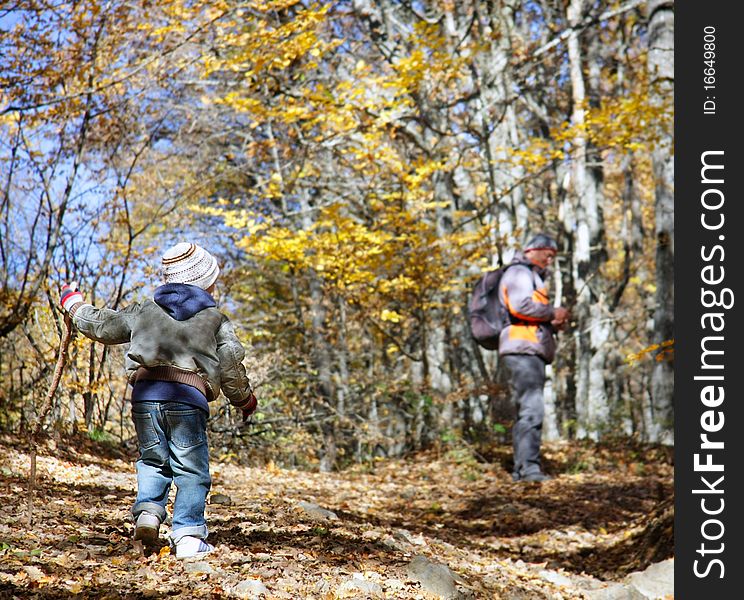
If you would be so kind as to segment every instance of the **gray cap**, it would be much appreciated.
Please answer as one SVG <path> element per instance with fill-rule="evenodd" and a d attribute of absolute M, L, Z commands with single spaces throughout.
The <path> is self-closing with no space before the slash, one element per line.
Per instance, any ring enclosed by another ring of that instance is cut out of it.
<path fill-rule="evenodd" d="M 530 250 L 551 249 L 557 252 L 558 250 L 558 245 L 555 239 L 546 234 L 541 233 L 534 236 L 525 246 L 523 250 L 525 252 Z"/>

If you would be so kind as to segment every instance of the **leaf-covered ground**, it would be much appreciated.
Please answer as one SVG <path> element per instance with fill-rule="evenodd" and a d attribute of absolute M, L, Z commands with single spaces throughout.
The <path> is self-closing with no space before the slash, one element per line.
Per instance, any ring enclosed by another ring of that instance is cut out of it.
<path fill-rule="evenodd" d="M 407 567 L 418 554 L 447 565 L 458 577 L 458 587 L 465 597 L 519 599 L 582 598 L 580 590 L 570 585 L 568 577 L 583 573 L 609 581 L 672 555 L 672 472 L 670 449 L 571 443 L 545 445 L 546 469 L 559 477 L 543 484 L 514 484 L 508 471 L 509 449 L 503 446 L 475 453 L 463 448 L 380 462 L 332 474 L 307 473 L 274 467 L 248 468 L 232 464 L 213 464 L 213 488 L 208 510 L 210 540 L 218 549 L 204 561 L 176 561 L 164 540 L 161 547 L 148 550 L 131 541 L 132 525 L 128 517 L 135 490 L 133 457 L 83 439 L 43 442 L 38 459 L 33 524 L 27 526 L 29 453 L 24 440 L 0 436 L 0 598 L 250 598 L 262 593 L 269 598 L 428 598 L 420 583 L 411 577 Z M 313 509 L 312 503 L 336 515 Z"/>

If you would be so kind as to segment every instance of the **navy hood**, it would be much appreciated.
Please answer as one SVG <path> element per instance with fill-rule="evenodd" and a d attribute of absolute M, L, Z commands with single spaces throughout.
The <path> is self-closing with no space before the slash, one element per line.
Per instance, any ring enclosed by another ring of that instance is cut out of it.
<path fill-rule="evenodd" d="M 156 288 L 154 295 L 154 301 L 174 319 L 180 321 L 187 320 L 202 310 L 208 308 L 215 307 L 216 303 L 210 294 L 198 286 L 180 283 L 169 283 Z"/>

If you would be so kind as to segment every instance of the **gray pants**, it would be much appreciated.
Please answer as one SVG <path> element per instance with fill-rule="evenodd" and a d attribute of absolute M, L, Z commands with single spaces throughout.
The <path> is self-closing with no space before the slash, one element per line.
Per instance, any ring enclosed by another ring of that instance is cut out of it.
<path fill-rule="evenodd" d="M 513 477 L 517 479 L 532 474 L 541 472 L 540 448 L 544 407 L 543 390 L 545 379 L 545 362 L 541 357 L 530 355 L 506 355 L 501 357 L 508 370 L 513 401 L 516 407 L 517 417 L 512 429 L 514 464 Z"/>

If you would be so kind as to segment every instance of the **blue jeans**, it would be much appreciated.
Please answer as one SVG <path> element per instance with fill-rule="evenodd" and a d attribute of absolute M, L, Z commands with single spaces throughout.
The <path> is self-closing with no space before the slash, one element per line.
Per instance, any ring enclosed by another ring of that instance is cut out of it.
<path fill-rule="evenodd" d="M 157 515 L 162 523 L 166 516 L 166 506 L 171 483 L 175 483 L 177 490 L 173 511 L 171 540 L 176 543 L 186 535 L 206 539 L 208 532 L 204 515 L 206 498 L 211 486 L 207 433 L 207 415 L 200 409 L 178 402 L 137 402 L 132 405 L 132 415 L 138 438 L 140 457 L 136 464 L 138 489 L 136 501 L 132 509 L 135 520 L 142 511 Z"/>

